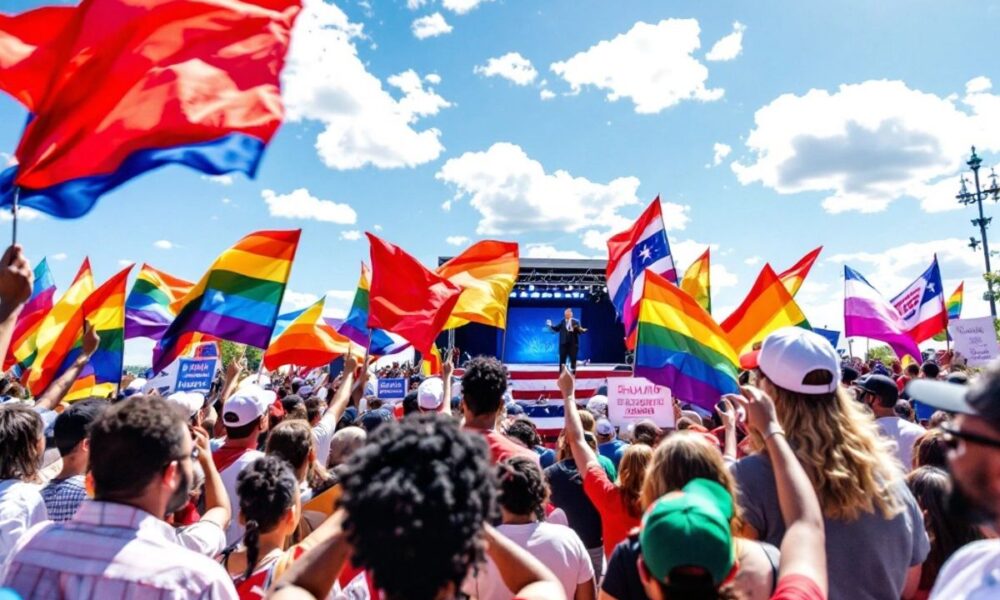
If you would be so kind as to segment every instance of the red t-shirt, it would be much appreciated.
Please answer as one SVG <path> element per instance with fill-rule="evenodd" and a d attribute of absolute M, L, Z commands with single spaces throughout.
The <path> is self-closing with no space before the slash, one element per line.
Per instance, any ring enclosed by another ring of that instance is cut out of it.
<path fill-rule="evenodd" d="M 822 592 L 816 583 L 807 576 L 798 574 L 793 574 L 782 577 L 779 581 L 776 590 L 769 600 L 826 600 L 826 596 Z"/>
<path fill-rule="evenodd" d="M 584 472 L 583 487 L 588 498 L 600 514 L 604 549 L 605 555 L 609 557 L 616 546 L 627 538 L 630 531 L 635 528 L 640 526 L 641 517 L 632 516 L 620 489 L 610 481 L 602 466 L 596 463 L 591 463 Z"/>
<path fill-rule="evenodd" d="M 539 463 L 539 456 L 532 450 L 527 449 L 499 433 L 495 431 L 481 431 L 489 447 L 493 464 L 501 462 L 512 457 L 519 456 L 532 459 L 535 463 Z"/>

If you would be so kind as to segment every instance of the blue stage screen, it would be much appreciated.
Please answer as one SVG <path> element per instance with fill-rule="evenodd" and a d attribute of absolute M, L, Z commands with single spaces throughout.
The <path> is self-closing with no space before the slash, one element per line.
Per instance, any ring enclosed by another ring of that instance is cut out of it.
<path fill-rule="evenodd" d="M 558 363 L 558 333 L 551 331 L 546 325 L 546 320 L 551 320 L 555 325 L 563 320 L 565 307 L 551 306 L 549 307 L 510 307 L 508 314 L 508 323 L 505 361 L 509 363 L 533 364 Z M 580 339 L 579 358 L 583 360 L 590 356 L 590 337 L 585 333 Z M 580 319 L 584 327 L 588 327 L 579 310 L 575 310 L 574 318 Z"/>

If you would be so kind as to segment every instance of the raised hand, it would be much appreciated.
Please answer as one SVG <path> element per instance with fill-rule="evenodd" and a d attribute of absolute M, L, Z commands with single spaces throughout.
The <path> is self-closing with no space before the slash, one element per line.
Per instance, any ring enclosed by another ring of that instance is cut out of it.
<path fill-rule="evenodd" d="M 721 400 L 715 409 L 721 420 L 724 427 L 726 428 L 735 427 L 737 419 L 734 403 L 735 397 L 731 401 L 730 396 L 723 396 Z"/>
<path fill-rule="evenodd" d="M 21 245 L 15 245 L 7 248 L 0 261 L 0 300 L 4 309 L 9 313 L 26 302 L 31 296 L 34 280 L 34 276 L 29 260 L 24 256 Z"/>
<path fill-rule="evenodd" d="M 360 363 L 358 358 L 354 356 L 352 351 L 349 351 L 345 358 L 343 372 L 346 374 L 354 374 L 357 370 Z"/>
<path fill-rule="evenodd" d="M 441 375 L 443 380 L 449 380 L 453 375 L 454 371 L 454 367 L 452 353 L 448 352 L 446 357 L 442 364 Z"/>
<path fill-rule="evenodd" d="M 736 399 L 745 409 L 748 427 L 753 431 L 765 436 L 770 433 L 781 429 L 777 418 L 774 404 L 770 397 L 758 388 L 751 386 L 741 386 L 741 396 L 730 395 L 730 397 Z"/>
<path fill-rule="evenodd" d="M 565 365 L 562 365 L 560 374 L 557 381 L 558 388 L 562 394 L 564 398 L 569 398 L 574 396 L 575 388 L 575 382 L 574 377 L 571 372 L 567 369 Z"/>
<path fill-rule="evenodd" d="M 82 345 L 83 354 L 89 358 L 96 352 L 99 347 L 100 341 L 100 337 L 95 328 L 89 323 L 91 322 L 84 320 L 84 331 Z"/>

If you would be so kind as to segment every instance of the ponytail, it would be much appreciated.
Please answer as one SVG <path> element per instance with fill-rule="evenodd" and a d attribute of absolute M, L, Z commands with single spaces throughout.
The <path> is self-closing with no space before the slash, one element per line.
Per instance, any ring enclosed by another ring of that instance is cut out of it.
<path fill-rule="evenodd" d="M 259 546 L 260 530 L 257 521 L 250 519 L 246 521 L 246 527 L 243 539 L 243 543 L 246 549 L 246 569 L 243 575 L 244 580 L 249 578 L 252 574 L 259 558 Z"/>

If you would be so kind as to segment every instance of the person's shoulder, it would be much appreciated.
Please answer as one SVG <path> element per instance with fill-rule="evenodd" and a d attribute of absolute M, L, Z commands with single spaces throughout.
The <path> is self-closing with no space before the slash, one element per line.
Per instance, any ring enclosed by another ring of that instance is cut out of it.
<path fill-rule="evenodd" d="M 14 480 L 7 480 L 4 484 L 11 483 L 0 487 L 0 504 L 14 504 L 28 506 L 33 506 L 39 504 L 44 503 L 44 499 L 41 493 L 42 489 L 41 485 Z"/>
<path fill-rule="evenodd" d="M 258 450 L 250 450 L 242 455 L 235 463 L 239 468 L 241 470 L 248 465 L 265 456 L 265 453 Z"/>
<path fill-rule="evenodd" d="M 736 478 L 743 478 L 764 477 L 773 479 L 773 468 L 766 454 L 762 453 L 758 453 L 748 455 L 738 460 L 729 467 Z"/>
<path fill-rule="evenodd" d="M 944 581 L 950 578 L 955 571 L 962 570 L 981 562 L 1000 559 L 1000 539 L 988 539 L 973 542 L 964 546 L 954 553 L 944 564 L 939 575 L 939 579 Z"/>

